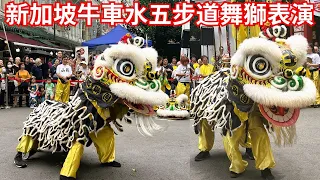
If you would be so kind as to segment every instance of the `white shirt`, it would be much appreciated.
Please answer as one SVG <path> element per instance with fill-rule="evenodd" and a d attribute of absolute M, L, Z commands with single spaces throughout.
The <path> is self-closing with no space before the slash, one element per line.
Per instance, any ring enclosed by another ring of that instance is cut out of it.
<path fill-rule="evenodd" d="M 5 76 L 6 68 L 4 67 L 0 67 L 1 68 L 0 71 L 1 71 L 0 74 L 0 79 L 4 78 L 3 79 L 6 77 Z M 6 87 L 5 80 L 0 80 L 0 90 L 5 90 Z"/>
<path fill-rule="evenodd" d="M 199 66 L 198 68 L 195 69 L 194 76 L 192 77 L 197 77 L 201 75 Z M 198 82 L 203 79 L 198 79 L 200 80 L 195 80 Z"/>
<path fill-rule="evenodd" d="M 162 69 L 163 71 L 163 66 L 158 66 L 160 67 L 157 66 L 155 70 L 157 72 L 161 71 Z"/>
<path fill-rule="evenodd" d="M 312 59 L 312 64 L 319 64 L 320 66 L 320 56 L 316 53 L 310 53 L 312 54 L 307 54 L 307 58 L 308 57 Z M 316 69 L 318 68 L 313 67 L 310 67 L 310 69 Z"/>
<path fill-rule="evenodd" d="M 60 76 L 66 77 L 72 75 L 72 70 L 71 66 L 67 65 L 65 65 L 61 64 L 57 66 L 56 73 L 62 75 Z"/>
<path fill-rule="evenodd" d="M 81 71 L 83 73 L 80 78 L 82 80 L 86 80 L 86 76 L 88 75 L 89 71 L 89 69 L 88 68 L 84 69 L 81 65 L 78 70 L 79 71 Z"/>
<path fill-rule="evenodd" d="M 181 77 L 177 77 L 178 81 L 184 83 L 191 82 L 190 76 L 191 72 L 190 68 L 191 68 L 189 63 L 187 66 L 183 66 L 181 63 L 177 68 L 175 74 L 184 74 L 186 75 Z"/>

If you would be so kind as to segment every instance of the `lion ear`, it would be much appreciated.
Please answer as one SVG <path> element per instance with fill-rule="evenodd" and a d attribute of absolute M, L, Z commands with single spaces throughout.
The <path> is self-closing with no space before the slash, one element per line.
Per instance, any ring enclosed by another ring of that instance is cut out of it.
<path fill-rule="evenodd" d="M 298 60 L 296 67 L 298 67 L 302 65 L 306 62 L 306 58 L 308 45 L 308 41 L 307 40 L 304 36 L 300 35 L 295 35 L 290 37 L 286 40 L 286 44 L 289 45 L 289 46 L 291 50 L 295 55 L 297 58 L 297 62 Z"/>
<path fill-rule="evenodd" d="M 157 63 L 158 53 L 154 48 L 148 47 L 146 48 L 142 48 L 143 55 L 147 58 L 146 59 L 150 61 L 152 65 L 152 68 L 154 71 L 157 66 Z"/>

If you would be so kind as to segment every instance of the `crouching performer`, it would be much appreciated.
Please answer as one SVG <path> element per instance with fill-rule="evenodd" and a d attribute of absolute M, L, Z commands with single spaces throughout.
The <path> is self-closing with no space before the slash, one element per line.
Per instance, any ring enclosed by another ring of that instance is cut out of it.
<path fill-rule="evenodd" d="M 315 101 L 316 95 L 316 89 L 312 81 L 305 77 L 305 70 L 301 67 L 305 62 L 308 43 L 306 39 L 302 36 L 296 35 L 283 40 L 287 32 L 285 26 L 277 26 L 267 28 L 260 34 L 261 38 L 253 38 L 245 40 L 231 59 L 231 65 L 230 70 L 222 70 L 205 79 L 194 91 L 192 95 L 191 113 L 198 122 L 205 121 L 214 128 L 222 128 L 223 139 L 226 152 L 231 164 L 229 169 L 232 178 L 236 178 L 244 172 L 248 165 L 247 161 L 243 160 L 239 149 L 239 145 L 242 141 L 243 137 L 250 135 L 252 150 L 254 156 L 256 168 L 261 171 L 262 179 L 271 180 L 275 179 L 270 170 L 275 167 L 275 163 L 268 135 L 267 130 L 275 137 L 275 141 L 277 145 L 293 144 L 295 142 L 296 134 L 295 124 L 299 116 L 300 108 L 309 106 Z M 207 92 L 205 96 L 200 95 L 202 92 Z"/>
<path fill-rule="evenodd" d="M 161 91 L 161 85 L 154 72 L 158 55 L 155 49 L 151 48 L 141 48 L 144 44 L 144 39 L 140 37 L 132 38 L 128 37 L 122 39 L 122 42 L 105 50 L 98 58 L 95 63 L 92 73 L 80 87 L 76 94 L 68 104 L 48 100 L 44 102 L 30 114 L 24 125 L 23 131 L 14 161 L 16 166 L 22 168 L 28 166 L 23 159 L 23 154 L 28 154 L 29 157 L 39 150 L 63 151 L 68 153 L 60 173 L 60 179 L 75 179 L 76 175 L 85 146 L 95 145 L 100 162 L 109 166 L 118 167 L 122 165 L 115 161 L 115 143 L 114 132 L 110 125 L 113 124 L 119 131 L 123 131 L 122 127 L 116 120 L 122 119 L 129 123 L 136 121 L 138 130 L 150 136 L 154 131 L 163 129 L 153 121 L 156 116 L 152 106 L 159 105 L 165 105 L 169 98 L 166 94 Z"/>

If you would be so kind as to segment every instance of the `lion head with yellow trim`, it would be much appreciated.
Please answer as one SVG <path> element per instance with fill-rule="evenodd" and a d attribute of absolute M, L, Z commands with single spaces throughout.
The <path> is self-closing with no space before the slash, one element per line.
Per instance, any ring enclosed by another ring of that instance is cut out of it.
<path fill-rule="evenodd" d="M 285 40 L 287 30 L 285 26 L 275 26 L 267 28 L 260 33 L 260 38 L 253 38 L 245 40 L 241 45 L 231 60 L 231 78 L 239 81 L 243 86 L 244 93 L 255 102 L 259 104 L 259 108 L 262 114 L 267 120 L 273 124 L 282 127 L 292 126 L 297 120 L 300 112 L 300 108 L 311 105 L 315 101 L 316 93 L 316 89 L 312 81 L 304 76 L 305 72 L 301 66 L 305 63 L 308 44 L 307 39 L 300 35 L 294 35 Z"/>

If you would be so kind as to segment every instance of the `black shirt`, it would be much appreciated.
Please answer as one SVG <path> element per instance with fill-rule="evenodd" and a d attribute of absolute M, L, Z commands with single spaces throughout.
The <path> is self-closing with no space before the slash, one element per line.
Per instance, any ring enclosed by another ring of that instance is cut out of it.
<path fill-rule="evenodd" d="M 172 78 L 172 74 L 173 68 L 171 65 L 165 65 L 167 66 L 163 66 L 165 70 L 168 69 L 172 70 L 170 71 L 166 71 L 167 75 L 168 80 L 169 79 Z"/>
<path fill-rule="evenodd" d="M 49 76 L 49 65 L 47 63 L 43 63 L 41 66 L 42 71 L 42 75 L 44 79 L 47 79 Z"/>
<path fill-rule="evenodd" d="M 43 78 L 43 76 L 41 66 L 36 66 L 35 64 L 32 68 L 31 73 L 32 71 L 32 75 L 36 77 L 36 80 L 42 80 Z"/>
<path fill-rule="evenodd" d="M 31 72 L 31 70 L 33 66 L 33 64 L 29 63 L 27 64 L 25 64 L 25 68 L 30 74 Z"/>
<path fill-rule="evenodd" d="M 56 73 L 56 68 L 57 67 L 53 66 L 50 68 L 50 73 L 52 79 L 53 77 Z"/>
<path fill-rule="evenodd" d="M 19 66 L 17 66 L 13 65 L 12 68 L 15 73 L 19 71 Z"/>

